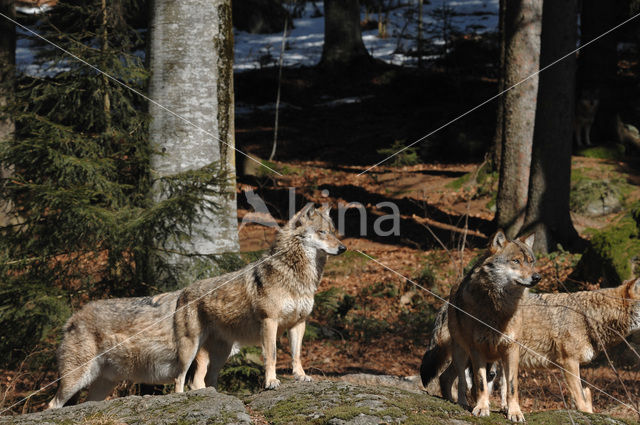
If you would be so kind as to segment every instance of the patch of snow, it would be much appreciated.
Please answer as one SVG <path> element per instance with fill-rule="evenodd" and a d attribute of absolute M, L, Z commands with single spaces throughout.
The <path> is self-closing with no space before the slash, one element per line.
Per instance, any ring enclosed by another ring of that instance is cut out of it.
<path fill-rule="evenodd" d="M 41 6 L 16 6 L 15 9 L 16 12 L 21 14 L 30 15 L 36 15 L 44 13 L 52 9 L 52 6 L 48 5 L 49 4 L 45 4 Z"/>
<path fill-rule="evenodd" d="M 406 53 L 412 49 L 415 50 L 417 33 L 417 12 L 409 19 L 410 12 L 417 9 L 417 5 L 412 3 L 407 6 L 400 7 L 389 12 L 389 22 L 387 26 L 388 37 L 380 39 L 377 29 L 362 32 L 363 42 L 373 57 L 397 65 L 416 65 L 417 58 Z M 436 12 L 444 8 L 449 10 L 451 25 L 456 31 L 464 33 L 474 32 L 479 33 L 497 30 L 499 0 L 459 0 L 455 1 L 436 0 L 423 6 L 423 26 L 425 33 L 430 30 L 433 36 L 434 28 L 442 24 L 435 16 Z M 307 3 L 302 18 L 292 20 L 295 28 L 289 31 L 286 38 L 286 47 L 283 60 L 284 66 L 314 66 L 320 61 L 324 39 L 324 16 L 313 17 L 316 9 L 311 3 Z M 276 65 L 278 61 L 283 34 L 260 35 L 234 30 L 235 54 L 234 70 L 241 71 Z M 443 45 L 445 41 L 436 37 L 432 42 L 436 45 Z M 316 2 L 317 8 L 323 13 L 323 2 Z M 376 19 L 378 14 L 372 14 L 371 18 Z M 365 17 L 363 12 L 361 19 Z"/>
<path fill-rule="evenodd" d="M 445 41 L 435 35 L 442 23 L 436 16 L 438 10 L 446 9 L 452 28 L 461 33 L 496 31 L 498 23 L 498 0 L 435 0 L 423 6 L 423 25 L 425 33 L 430 33 L 432 45 L 442 46 Z M 413 66 L 417 63 L 417 58 L 407 53 L 416 49 L 417 19 L 417 2 L 413 2 L 390 11 L 386 38 L 380 38 L 377 29 L 362 32 L 363 42 L 373 57 L 392 64 Z M 288 32 L 283 60 L 284 66 L 314 66 L 320 61 L 324 39 L 324 16 L 314 17 L 318 10 L 323 13 L 323 3 L 319 1 L 314 6 L 310 1 L 306 5 L 302 17 L 293 20 L 294 28 Z M 246 32 L 234 30 L 235 71 L 242 71 L 277 65 L 282 41 L 282 34 L 250 34 Z M 35 46 L 30 40 L 28 32 L 17 28 L 16 62 L 19 71 L 38 76 L 52 75 L 64 69 L 54 66 L 36 64 L 35 58 L 39 50 L 50 47 Z M 140 50 L 133 54 L 144 59 L 144 51 Z M 430 54 L 425 60 L 434 59 L 437 55 Z M 377 14 L 372 14 L 371 19 L 377 19 Z M 38 8 L 28 8 L 43 10 L 49 6 Z M 364 12 L 360 19 L 364 20 Z M 32 27 L 36 32 L 38 27 Z"/>

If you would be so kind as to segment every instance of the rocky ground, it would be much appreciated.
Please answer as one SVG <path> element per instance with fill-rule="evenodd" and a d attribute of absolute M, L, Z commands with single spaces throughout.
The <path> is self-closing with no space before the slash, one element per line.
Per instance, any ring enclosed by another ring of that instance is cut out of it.
<path fill-rule="evenodd" d="M 309 383 L 285 383 L 276 391 L 263 391 L 242 399 L 217 392 L 211 388 L 184 393 L 154 396 L 130 396 L 102 402 L 89 402 L 56 410 L 1 418 L 0 424 L 31 425 L 53 425 L 64 424 L 101 425 L 236 424 L 328 424 L 332 425 L 405 424 L 433 424 L 454 425 L 477 424 L 510 424 L 501 412 L 493 412 L 489 418 L 475 418 L 459 406 L 428 395 L 421 391 L 388 387 L 355 385 L 348 382 L 318 381 Z M 638 423 L 604 416 L 559 410 L 527 414 L 527 423 L 531 425 L 543 424 L 626 425 Z"/>

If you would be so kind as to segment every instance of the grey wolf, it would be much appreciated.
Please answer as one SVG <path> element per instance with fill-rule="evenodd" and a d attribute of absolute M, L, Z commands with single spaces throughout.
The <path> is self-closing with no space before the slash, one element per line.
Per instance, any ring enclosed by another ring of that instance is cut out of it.
<path fill-rule="evenodd" d="M 640 279 L 632 279 L 615 288 L 609 288 L 596 291 L 582 291 L 574 293 L 546 294 L 527 294 L 526 298 L 520 302 L 519 312 L 525 325 L 518 340 L 526 348 L 520 347 L 520 366 L 526 370 L 547 369 L 558 365 L 562 368 L 572 398 L 578 410 L 593 413 L 590 389 L 581 385 L 580 378 L 580 364 L 588 363 L 599 352 L 621 342 L 624 337 L 640 330 Z M 438 314 L 446 317 L 436 322 L 436 327 L 429 348 L 425 354 L 421 371 L 424 386 L 446 366 L 450 358 L 451 342 L 448 329 L 444 329 L 447 323 L 447 309 L 443 307 Z M 443 396 L 451 400 L 450 390 L 457 374 L 452 364 L 439 376 Z M 501 394 L 502 408 L 506 407 L 506 386 L 503 375 L 503 382 Z"/>
<path fill-rule="evenodd" d="M 178 300 L 174 326 L 178 341 L 178 360 L 181 370 L 176 382 L 176 387 L 182 387 L 189 366 L 195 357 L 197 365 L 194 380 L 195 387 L 216 385 L 219 370 L 225 362 L 234 343 L 242 345 L 261 345 L 265 364 L 265 388 L 274 389 L 281 385 L 275 374 L 277 336 L 287 330 L 291 346 L 293 376 L 298 381 L 310 381 L 301 366 L 300 353 L 306 319 L 312 311 L 315 292 L 322 276 L 328 254 L 338 255 L 347 249 L 338 239 L 328 208 L 317 210 L 309 206 L 296 214 L 280 231 L 268 254 L 268 260 L 261 263 L 248 273 L 241 270 L 229 275 L 199 281 L 184 289 Z M 230 284 L 219 285 L 231 278 Z"/>
<path fill-rule="evenodd" d="M 58 365 L 61 378 L 56 396 L 49 402 L 49 408 L 62 407 L 75 393 L 89 386 L 89 400 L 103 400 L 121 380 L 155 384 L 175 383 L 175 392 L 183 392 L 187 372 L 197 353 L 196 365 L 192 389 L 204 388 L 206 383 L 215 387 L 218 373 L 234 346 L 240 344 L 262 344 L 266 367 L 266 388 L 276 388 L 279 382 L 275 377 L 275 351 L 276 335 L 288 329 L 292 348 L 294 377 L 298 380 L 309 380 L 300 363 L 300 350 L 306 319 L 313 306 L 315 290 L 320 281 L 328 254 L 339 254 L 347 249 L 338 241 L 328 208 L 317 210 L 310 204 L 300 211 L 281 229 L 268 253 L 259 260 L 235 272 L 196 282 L 182 290 L 150 297 L 93 301 L 86 305 L 69 319 L 64 328 L 64 336 L 58 351 Z"/>
<path fill-rule="evenodd" d="M 574 132 L 576 145 L 580 147 L 585 146 L 591 146 L 590 132 L 594 122 L 599 105 L 599 94 L 596 89 L 582 91 L 576 103 L 576 106 L 574 120 Z"/>
<path fill-rule="evenodd" d="M 519 356 L 518 345 L 513 342 L 520 337 L 523 326 L 521 318 L 517 313 L 519 304 L 526 294 L 526 288 L 533 286 L 540 280 L 540 275 L 534 271 L 535 257 L 532 250 L 534 235 L 508 241 L 503 232 L 499 230 L 493 237 L 488 251 L 482 260 L 467 274 L 458 287 L 451 295 L 447 311 L 448 320 L 447 325 L 450 333 L 452 358 L 458 374 L 458 404 L 467 405 L 465 370 L 470 359 L 472 365 L 476 405 L 471 412 L 477 416 L 489 416 L 489 390 L 487 384 L 487 364 L 501 360 L 509 385 L 507 397 L 507 417 L 513 421 L 525 421 L 518 403 L 517 379 Z M 434 370 L 433 365 L 424 365 L 423 377 L 428 378 L 427 370 Z M 434 357 L 437 371 L 442 355 Z"/>
<path fill-rule="evenodd" d="M 170 317 L 175 310 L 181 290 L 151 297 L 99 300 L 87 304 L 70 318 L 63 328 L 64 336 L 57 353 L 59 373 L 61 377 L 56 396 L 49 402 L 49 408 L 58 408 L 63 406 L 72 396 L 85 387 L 89 387 L 88 400 L 93 401 L 102 400 L 111 393 L 114 387 L 123 380 L 153 384 L 171 383 L 177 374 L 176 347 L 173 337 L 173 321 Z M 132 336 L 143 330 L 140 335 Z"/>

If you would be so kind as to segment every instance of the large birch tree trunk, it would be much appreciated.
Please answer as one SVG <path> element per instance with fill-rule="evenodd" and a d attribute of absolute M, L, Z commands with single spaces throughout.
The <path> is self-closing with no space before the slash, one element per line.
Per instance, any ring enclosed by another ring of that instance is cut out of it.
<path fill-rule="evenodd" d="M 523 223 L 526 208 L 536 107 L 536 102 L 538 91 L 538 77 L 534 76 L 504 94 L 504 99 L 501 160 L 500 169 L 500 177 L 497 200 L 496 223 L 498 227 L 504 229 L 510 239 L 515 237 Z M 507 2 L 505 14 L 505 65 L 504 86 L 508 88 L 520 82 L 539 70 L 541 26 L 542 12 L 542 0 L 516 0 Z"/>
<path fill-rule="evenodd" d="M 234 175 L 234 156 L 233 41 L 230 0 L 153 0 L 151 12 L 149 66 L 152 74 L 149 89 L 150 98 L 189 121 L 181 119 L 156 105 L 150 105 L 151 122 L 150 127 L 150 137 L 153 148 L 165 155 L 154 155 L 152 161 L 153 172 L 159 175 L 171 175 L 189 170 L 198 169 L 218 160 Z M 195 224 L 196 231 L 189 241 L 180 242 L 180 248 L 191 254 L 216 254 L 238 250 L 236 198 L 234 187 L 230 187 L 230 195 L 214 199 L 221 207 L 219 213 L 201 217 L 201 221 Z M 198 230 L 205 234 L 199 235 Z"/>

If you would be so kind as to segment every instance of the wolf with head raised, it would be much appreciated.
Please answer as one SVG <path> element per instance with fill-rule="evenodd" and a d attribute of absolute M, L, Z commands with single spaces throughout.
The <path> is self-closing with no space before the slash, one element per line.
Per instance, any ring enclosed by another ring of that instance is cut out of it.
<path fill-rule="evenodd" d="M 313 308 L 315 292 L 322 276 L 327 256 L 343 253 L 347 248 L 339 241 L 327 206 L 317 210 L 310 203 L 295 215 L 279 231 L 269 251 L 260 259 L 235 272 L 196 282 L 181 290 L 152 297 L 102 300 L 89 303 L 71 317 L 65 325 L 63 340 L 58 351 L 58 365 L 61 378 L 56 396 L 49 402 L 49 408 L 62 407 L 72 396 L 85 387 L 89 387 L 89 400 L 101 400 L 110 394 L 117 383 L 123 380 L 155 384 L 175 383 L 175 392 L 183 392 L 187 372 L 195 358 L 196 365 L 192 388 L 196 389 L 216 385 L 219 371 L 227 359 L 234 345 L 262 345 L 266 371 L 266 388 L 275 389 L 279 384 L 275 372 L 277 336 L 287 330 L 291 344 L 294 378 L 300 381 L 310 380 L 302 368 L 300 354 L 306 319 Z"/>
<path fill-rule="evenodd" d="M 451 341 L 449 346 L 434 345 L 425 354 L 421 368 L 422 382 L 428 382 L 440 372 L 444 362 L 451 352 L 458 377 L 458 403 L 467 406 L 465 370 L 470 358 L 473 370 L 473 388 L 476 395 L 476 404 L 472 414 L 479 416 L 489 416 L 489 389 L 487 381 L 487 365 L 501 359 L 509 384 L 507 415 L 511 421 L 524 421 L 518 402 L 517 382 L 518 360 L 518 345 L 513 341 L 519 339 L 523 326 L 521 318 L 517 313 L 519 304 L 526 295 L 526 288 L 533 286 L 541 279 L 534 269 L 535 259 L 532 249 L 534 236 L 508 241 L 503 232 L 499 230 L 493 238 L 488 251 L 451 294 L 446 316 L 440 315 L 440 322 L 446 321 L 446 331 L 443 322 L 433 335 Z"/>

